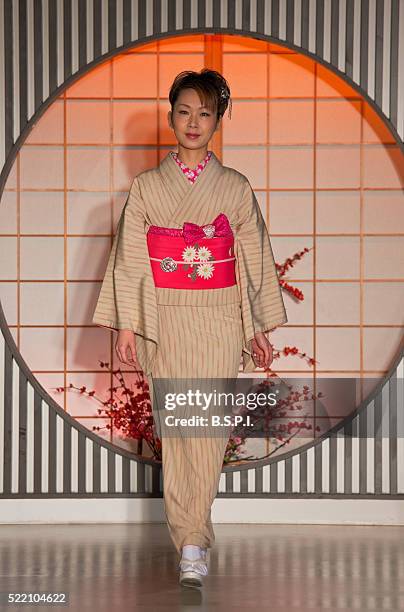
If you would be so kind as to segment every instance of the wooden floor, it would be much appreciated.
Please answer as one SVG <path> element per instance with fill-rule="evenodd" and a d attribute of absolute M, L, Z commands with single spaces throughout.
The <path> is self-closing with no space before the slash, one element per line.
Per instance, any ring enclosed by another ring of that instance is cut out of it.
<path fill-rule="evenodd" d="M 202 589 L 185 588 L 178 584 L 178 556 L 169 538 L 166 524 L 156 525 L 106 525 L 0 526 L 0 574 L 1 610 L 50 610 L 126 612 L 136 610 L 155 612 L 169 610 L 198 610 L 221 611 L 252 610 L 289 611 L 324 610 L 393 611 L 404 610 L 404 527 L 359 526 L 215 525 L 216 542 L 209 554 L 209 574 Z M 6 592 L 66 592 L 69 599 L 69 606 L 9 606 L 5 604 Z"/>

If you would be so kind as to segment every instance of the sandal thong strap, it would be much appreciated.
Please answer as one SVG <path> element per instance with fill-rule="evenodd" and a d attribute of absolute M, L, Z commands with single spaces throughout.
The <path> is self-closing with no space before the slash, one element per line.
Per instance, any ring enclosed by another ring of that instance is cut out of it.
<path fill-rule="evenodd" d="M 195 560 L 191 560 L 184 558 L 179 563 L 180 570 L 184 572 L 189 571 L 195 571 L 203 575 L 207 575 L 207 565 L 205 560 L 201 558 Z"/>

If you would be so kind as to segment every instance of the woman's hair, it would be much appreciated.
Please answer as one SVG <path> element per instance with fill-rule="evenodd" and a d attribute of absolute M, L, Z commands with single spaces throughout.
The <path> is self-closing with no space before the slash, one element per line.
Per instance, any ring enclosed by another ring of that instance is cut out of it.
<path fill-rule="evenodd" d="M 224 115 L 230 100 L 229 115 L 231 119 L 231 114 L 232 102 L 230 98 L 230 88 L 225 78 L 217 71 L 205 68 L 198 73 L 190 70 L 179 73 L 174 80 L 169 93 L 169 99 L 172 111 L 181 90 L 187 88 L 192 88 L 198 93 L 201 103 L 214 112 L 216 111 L 218 119 Z"/>

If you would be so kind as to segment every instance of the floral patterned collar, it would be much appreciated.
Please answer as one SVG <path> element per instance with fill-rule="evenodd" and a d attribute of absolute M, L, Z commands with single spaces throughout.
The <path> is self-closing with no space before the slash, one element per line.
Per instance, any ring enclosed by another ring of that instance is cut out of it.
<path fill-rule="evenodd" d="M 181 170 L 191 183 L 194 183 L 196 179 L 205 167 L 212 155 L 212 151 L 208 151 L 206 157 L 198 165 L 194 170 L 185 165 L 179 158 L 177 152 L 173 151 L 169 151 Z"/>

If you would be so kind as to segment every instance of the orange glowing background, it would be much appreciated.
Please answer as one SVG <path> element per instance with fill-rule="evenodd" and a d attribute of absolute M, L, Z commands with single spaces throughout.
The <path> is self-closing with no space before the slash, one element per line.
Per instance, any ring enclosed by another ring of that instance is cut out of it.
<path fill-rule="evenodd" d="M 302 55 L 273 44 L 235 36 L 199 35 L 167 39 L 122 53 L 92 70 L 64 92 L 38 121 L 20 151 L 7 183 L 0 207 L 1 254 L 0 265 L 1 300 L 14 340 L 35 376 L 60 405 L 90 429 L 96 423 L 103 427 L 105 419 L 97 418 L 95 403 L 76 393 L 55 394 L 52 388 L 72 383 L 101 391 L 112 385 L 112 375 L 99 368 L 98 359 L 120 365 L 113 353 L 116 335 L 92 325 L 91 320 L 116 225 L 134 175 L 153 166 L 177 145 L 167 122 L 169 88 L 178 71 L 208 67 L 221 71 L 231 86 L 233 105 L 231 120 L 225 113 L 222 132 L 215 135 L 210 146 L 223 162 L 246 175 L 254 189 L 269 230 L 276 261 L 280 263 L 305 247 L 312 249 L 287 276 L 288 282 L 303 292 L 305 301 L 299 302 L 283 291 L 289 323 L 270 335 L 275 348 L 295 345 L 318 362 L 313 368 L 299 357 L 282 357 L 273 366 L 280 375 L 381 377 L 387 372 L 403 333 L 404 271 L 403 156 L 393 137 L 370 106 L 359 94 L 323 66 Z M 131 450 L 137 446 L 105 430 L 101 434 Z M 323 432 L 321 417 L 314 416 L 314 426 L 320 426 L 320 436 Z M 326 427 L 340 419 L 335 414 Z"/>

